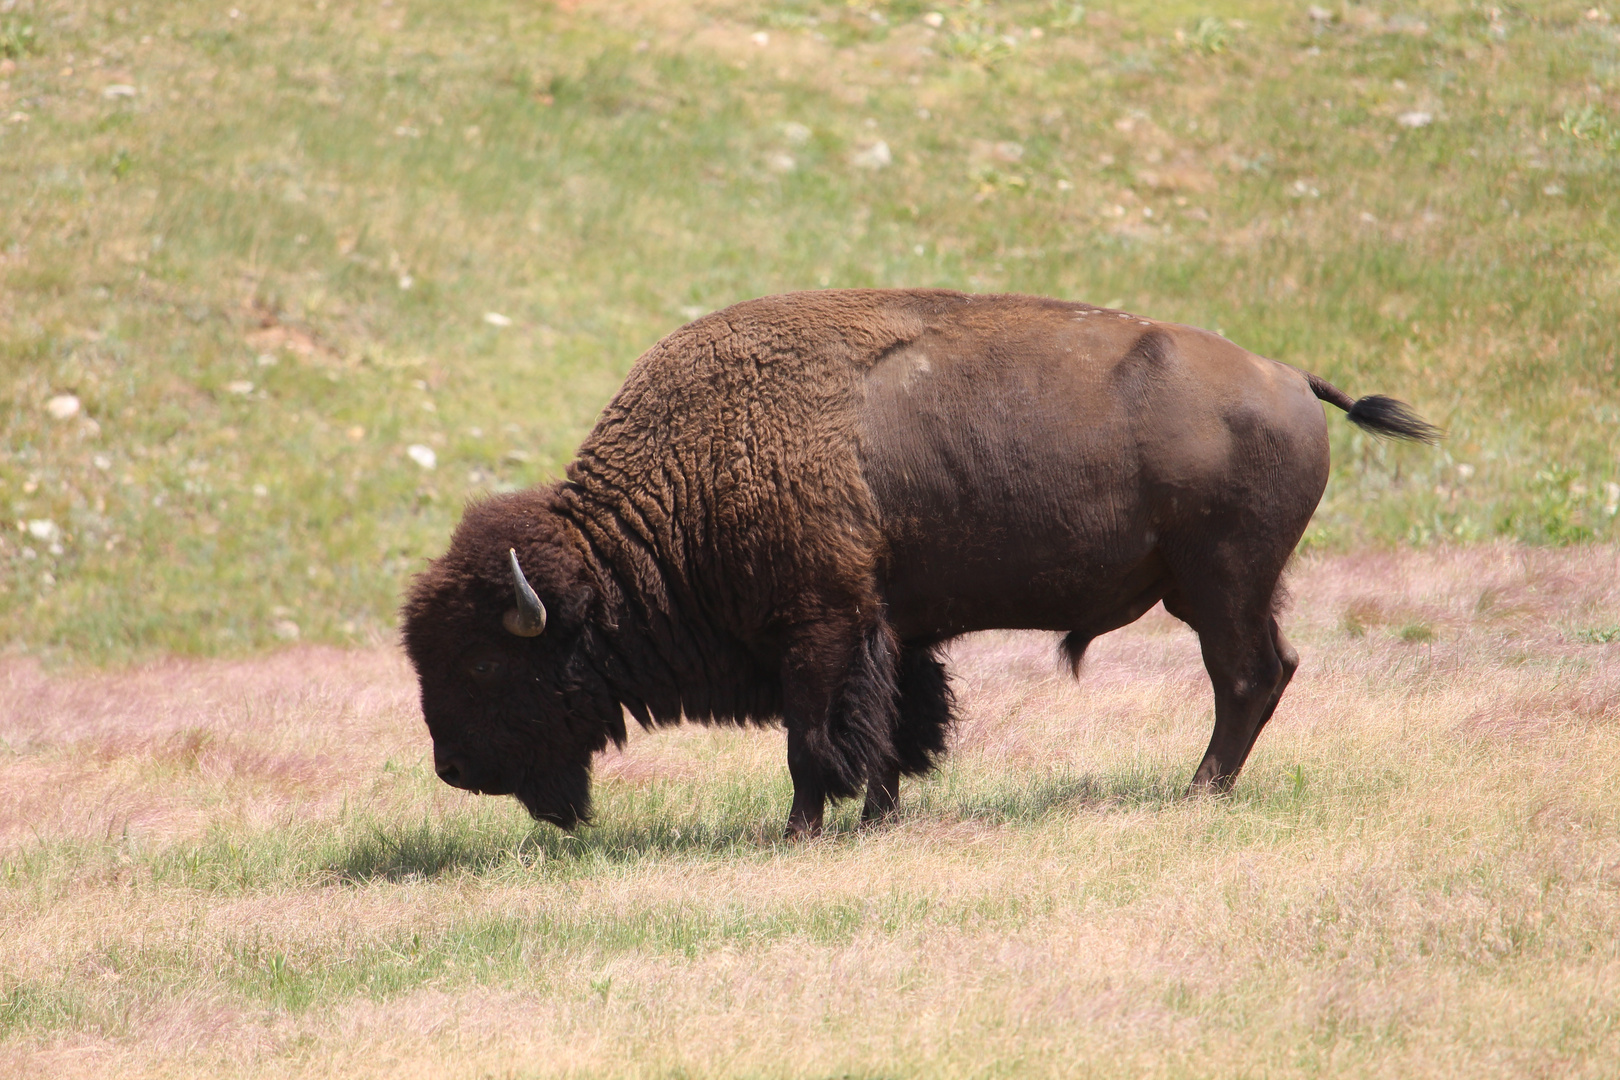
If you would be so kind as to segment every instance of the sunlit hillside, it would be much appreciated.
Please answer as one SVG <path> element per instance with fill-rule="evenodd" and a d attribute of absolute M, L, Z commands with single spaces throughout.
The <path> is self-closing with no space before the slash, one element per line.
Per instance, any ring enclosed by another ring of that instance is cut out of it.
<path fill-rule="evenodd" d="M 919 285 L 1056 294 L 1201 325 L 1362 392 L 1400 395 L 1452 431 L 1441 451 L 1382 446 L 1335 422 L 1335 475 L 1307 545 L 1436 544 L 1502 535 L 1549 545 L 1616 536 L 1620 231 L 1620 27 L 1589 4 L 1296 3 L 636 3 L 58 2 L 6 0 L 0 27 L 0 504 L 0 634 L 15 648 L 91 658 L 240 651 L 282 639 L 360 643 L 388 630 L 403 581 L 435 552 L 470 494 L 555 476 L 638 352 L 694 314 L 762 293 L 827 286 Z"/>

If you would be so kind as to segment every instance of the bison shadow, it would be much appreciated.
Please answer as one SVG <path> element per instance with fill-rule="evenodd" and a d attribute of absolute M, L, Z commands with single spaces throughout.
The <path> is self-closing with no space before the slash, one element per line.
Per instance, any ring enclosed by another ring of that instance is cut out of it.
<path fill-rule="evenodd" d="M 596 823 L 569 834 L 506 811 L 423 819 L 414 823 L 381 823 L 340 843 L 323 868 L 337 880 L 355 884 L 435 879 L 448 875 L 569 877 L 652 858 L 750 858 L 783 848 L 784 784 L 743 785 L 708 803 L 692 804 L 678 781 L 649 792 L 646 788 L 605 800 Z M 951 768 L 917 785 L 903 801 L 893 829 L 959 822 L 1032 825 L 1074 810 L 1165 809 L 1183 801 L 1186 782 L 1184 771 L 1170 766 L 1142 766 L 1103 772 L 1052 771 L 1038 775 L 987 775 L 981 767 L 971 773 Z M 876 834 L 859 821 L 859 802 L 842 803 L 828 818 L 826 833 L 818 844 L 854 842 Z"/>
<path fill-rule="evenodd" d="M 951 769 L 920 787 L 918 798 L 908 807 L 902 802 L 902 816 L 923 816 L 995 824 L 1034 824 L 1068 810 L 1163 809 L 1184 800 L 1187 780 L 1184 770 L 1168 765 L 1140 765 L 1101 772 L 1084 772 L 1061 768 L 1038 774 L 1002 775 L 987 779 L 981 769 L 968 776 Z"/>

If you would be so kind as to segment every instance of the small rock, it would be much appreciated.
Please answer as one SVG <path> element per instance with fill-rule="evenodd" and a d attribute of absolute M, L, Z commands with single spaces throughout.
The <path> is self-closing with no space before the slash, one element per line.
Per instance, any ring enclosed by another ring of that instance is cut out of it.
<path fill-rule="evenodd" d="M 1328 22 L 1333 20 L 1333 13 L 1318 5 L 1312 4 L 1307 9 L 1307 14 L 1309 19 L 1316 22 Z"/>
<path fill-rule="evenodd" d="M 769 32 L 759 31 L 751 34 L 751 40 L 757 46 L 763 47 L 768 45 L 770 40 Z"/>
<path fill-rule="evenodd" d="M 108 471 L 112 466 L 113 462 L 111 457 L 105 454 L 98 453 L 93 456 L 92 461 L 93 465 L 98 469 L 102 471 Z"/>
<path fill-rule="evenodd" d="M 511 318 L 503 314 L 492 311 L 484 313 L 483 319 L 486 324 L 501 328 L 510 327 L 513 322 Z"/>
<path fill-rule="evenodd" d="M 254 385 L 251 381 L 243 380 L 232 380 L 225 385 L 228 392 L 239 395 L 248 395 L 252 393 L 254 389 Z"/>
<path fill-rule="evenodd" d="M 1430 125 L 1433 121 L 1433 115 L 1426 111 L 1414 110 L 1400 114 L 1397 120 L 1401 126 L 1411 129 L 1419 129 Z"/>
<path fill-rule="evenodd" d="M 796 161 L 791 155 L 784 152 L 776 152 L 769 155 L 766 160 L 767 167 L 772 171 L 782 173 L 792 172 L 796 165 Z"/>
<path fill-rule="evenodd" d="M 879 140 L 856 151 L 850 158 L 851 164 L 858 168 L 876 170 L 884 168 L 892 163 L 892 154 L 886 142 Z"/>
<path fill-rule="evenodd" d="M 276 637 L 284 641 L 295 641 L 299 639 L 301 631 L 299 625 L 291 619 L 279 619 L 272 623 L 272 630 Z"/>
<path fill-rule="evenodd" d="M 59 527 L 50 519 L 33 519 L 26 522 L 26 528 L 29 535 L 41 541 L 54 542 L 60 535 Z"/>
<path fill-rule="evenodd" d="M 126 84 L 111 84 L 103 89 L 102 96 L 109 100 L 132 98 L 137 95 L 137 90 L 134 86 Z"/>
<path fill-rule="evenodd" d="M 802 123 L 794 122 L 789 122 L 783 125 L 783 135 L 791 144 L 800 145 L 808 142 L 812 135 L 811 129 Z"/>
<path fill-rule="evenodd" d="M 432 470 L 436 468 L 436 453 L 431 447 L 421 444 L 413 444 L 408 446 L 406 452 L 409 457 L 424 470 Z"/>
<path fill-rule="evenodd" d="M 927 13 L 922 17 L 922 21 L 928 26 L 936 29 L 941 27 L 944 22 L 944 17 L 942 13 L 936 11 Z"/>
<path fill-rule="evenodd" d="M 73 418 L 80 412 L 81 402 L 75 395 L 69 394 L 55 395 L 47 401 L 45 409 L 54 420 L 63 421 Z"/>
<path fill-rule="evenodd" d="M 1561 196 L 1565 194 L 1567 190 L 1560 184 L 1554 182 L 1543 187 L 1542 191 L 1544 195 L 1551 196 Z"/>

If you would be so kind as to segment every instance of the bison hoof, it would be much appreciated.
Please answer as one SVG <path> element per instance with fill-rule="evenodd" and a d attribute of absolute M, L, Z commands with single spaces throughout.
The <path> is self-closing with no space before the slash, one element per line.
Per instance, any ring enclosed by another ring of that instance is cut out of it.
<path fill-rule="evenodd" d="M 897 808 L 892 805 L 881 807 L 868 806 L 864 807 L 861 817 L 861 825 L 868 827 L 878 827 L 892 823 L 897 816 Z"/>
<path fill-rule="evenodd" d="M 1235 781 L 1235 777 L 1218 778 L 1212 779 L 1201 777 L 1195 777 L 1190 783 L 1185 793 L 1185 797 L 1190 799 L 1203 797 L 1212 798 L 1224 796 L 1230 793 Z"/>
<path fill-rule="evenodd" d="M 807 841 L 817 839 L 822 834 L 822 826 L 820 822 L 803 822 L 790 819 L 784 834 L 785 839 L 791 842 Z"/>

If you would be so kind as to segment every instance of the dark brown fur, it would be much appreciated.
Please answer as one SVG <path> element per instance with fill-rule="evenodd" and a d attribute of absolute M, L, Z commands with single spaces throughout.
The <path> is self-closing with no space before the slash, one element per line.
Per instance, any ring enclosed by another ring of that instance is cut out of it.
<path fill-rule="evenodd" d="M 1217 697 L 1217 727 L 1194 786 L 1229 787 L 1298 662 L 1273 618 L 1278 577 L 1327 480 L 1326 430 L 1312 394 L 1344 407 L 1369 430 L 1422 439 L 1433 431 L 1389 398 L 1350 400 L 1320 379 L 1256 357 L 1211 334 L 1083 305 L 1019 296 L 978 297 L 942 291 L 830 291 L 751 300 L 684 326 L 641 357 L 560 482 L 472 505 L 444 554 L 417 581 L 403 611 L 406 648 L 418 671 L 439 774 L 459 787 L 517 795 L 535 816 L 567 827 L 588 816 L 591 754 L 624 738 L 623 709 L 643 724 L 785 722 L 795 795 L 789 828 L 813 834 L 827 800 L 866 791 L 868 817 L 892 809 L 900 775 L 925 773 L 944 750 L 952 699 L 937 647 L 959 633 L 999 626 L 1059 630 L 1076 670 L 1088 642 L 1160 603 L 1199 632 Z M 509 547 L 551 615 L 539 637 L 516 637 L 501 628 L 512 599 Z"/>

